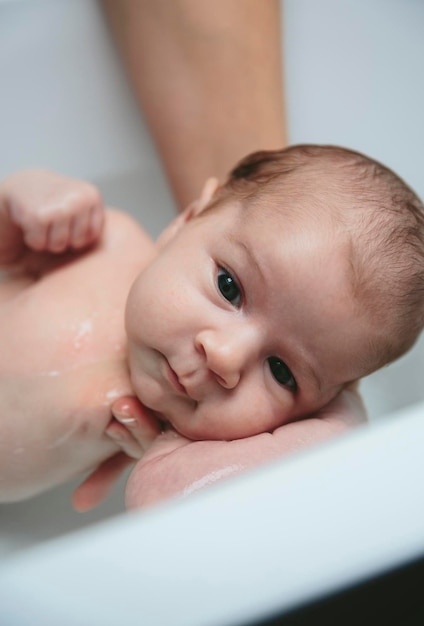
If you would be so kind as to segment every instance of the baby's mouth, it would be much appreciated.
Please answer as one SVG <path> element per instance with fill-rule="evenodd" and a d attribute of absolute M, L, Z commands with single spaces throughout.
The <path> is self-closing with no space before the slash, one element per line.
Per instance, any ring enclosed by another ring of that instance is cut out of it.
<path fill-rule="evenodd" d="M 188 395 L 186 388 L 180 383 L 178 376 L 174 370 L 173 370 L 165 356 L 166 372 L 166 377 L 168 381 L 175 391 L 186 396 Z"/>

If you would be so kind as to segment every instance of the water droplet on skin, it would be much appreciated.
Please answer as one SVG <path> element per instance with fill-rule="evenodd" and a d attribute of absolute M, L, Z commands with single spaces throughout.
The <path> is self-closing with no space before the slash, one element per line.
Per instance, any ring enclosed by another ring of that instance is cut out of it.
<path fill-rule="evenodd" d="M 190 484 L 185 487 L 181 495 L 181 497 L 187 496 L 198 490 L 203 488 L 215 482 L 234 474 L 238 473 L 243 470 L 243 466 L 238 464 L 234 464 L 211 472 L 208 474 Z"/>
<path fill-rule="evenodd" d="M 93 332 L 93 324 L 91 319 L 86 319 L 79 323 L 76 327 L 76 333 L 73 340 L 73 345 L 76 350 L 80 350 L 87 341 Z"/>

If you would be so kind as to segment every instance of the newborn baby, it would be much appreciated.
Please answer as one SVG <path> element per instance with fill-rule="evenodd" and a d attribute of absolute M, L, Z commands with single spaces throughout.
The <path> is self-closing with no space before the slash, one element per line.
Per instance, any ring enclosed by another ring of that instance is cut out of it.
<path fill-rule="evenodd" d="M 107 210 L 104 223 L 100 199 L 92 186 L 47 172 L 27 172 L 7 178 L 0 190 L 0 261 L 7 272 L 0 288 L 2 351 L 0 359 L 1 423 L 0 500 L 22 499 L 91 469 L 138 441 L 144 450 L 164 428 L 190 440 L 233 440 L 270 432 L 315 414 L 355 381 L 400 356 L 414 344 L 423 324 L 424 225 L 421 201 L 392 171 L 358 153 L 329 146 L 295 146 L 281 151 L 255 153 L 242 161 L 221 188 L 214 179 L 208 180 L 199 198 L 163 232 L 156 246 L 136 222 L 123 213 Z M 125 418 L 136 418 L 138 424 L 125 441 L 118 434 L 112 417 L 122 398 L 136 395 L 142 404 L 127 401 Z"/>

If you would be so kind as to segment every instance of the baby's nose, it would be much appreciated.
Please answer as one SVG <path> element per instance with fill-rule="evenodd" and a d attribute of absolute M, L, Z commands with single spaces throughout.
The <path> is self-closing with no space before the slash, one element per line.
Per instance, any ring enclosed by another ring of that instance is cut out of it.
<path fill-rule="evenodd" d="M 196 349 L 204 355 L 208 369 L 214 374 L 219 384 L 228 389 L 232 389 L 236 387 L 239 382 L 243 372 L 247 367 L 249 362 L 253 359 L 254 347 L 254 337 L 248 333 L 240 331 L 229 331 L 225 332 L 213 330 L 208 330 L 198 334 L 196 338 Z"/>

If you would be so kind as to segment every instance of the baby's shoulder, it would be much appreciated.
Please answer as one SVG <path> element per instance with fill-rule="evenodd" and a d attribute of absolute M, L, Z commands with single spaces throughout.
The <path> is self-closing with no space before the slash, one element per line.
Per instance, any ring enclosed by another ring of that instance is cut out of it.
<path fill-rule="evenodd" d="M 113 208 L 107 208 L 105 211 L 105 218 L 104 237 L 112 243 L 118 243 L 124 241 L 128 244 L 142 240 L 146 244 L 153 246 L 155 245 L 152 238 L 136 219 L 127 212 Z"/>
<path fill-rule="evenodd" d="M 93 262 L 108 263 L 116 264 L 122 267 L 131 268 L 134 264 L 139 269 L 143 268 L 156 254 L 156 245 L 152 238 L 136 219 L 126 212 L 112 208 L 105 209 L 105 219 L 103 232 L 100 243 L 91 253 Z"/>

